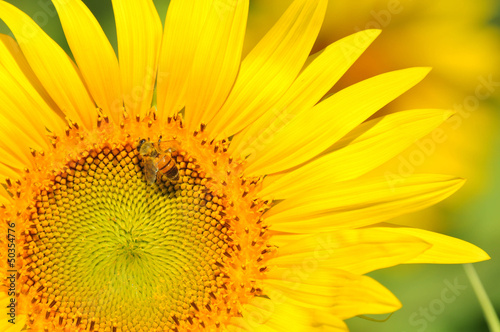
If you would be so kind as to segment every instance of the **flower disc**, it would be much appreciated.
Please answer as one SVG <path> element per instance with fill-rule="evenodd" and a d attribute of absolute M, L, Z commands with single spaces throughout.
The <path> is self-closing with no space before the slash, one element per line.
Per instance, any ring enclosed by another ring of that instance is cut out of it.
<path fill-rule="evenodd" d="M 227 217 L 228 195 L 214 193 L 214 185 L 194 156 L 182 148 L 171 153 L 180 176 L 177 180 L 168 179 L 168 172 L 158 171 L 155 183 L 147 183 L 145 176 L 146 158 L 139 153 L 136 142 L 121 144 L 105 144 L 80 153 L 79 157 L 72 159 L 39 190 L 30 211 L 28 227 L 25 233 L 23 254 L 25 267 L 22 292 L 32 296 L 33 309 L 44 317 L 44 326 L 51 328 L 70 326 L 84 330 L 152 331 L 183 330 L 183 325 L 193 328 L 220 324 L 220 320 L 232 312 L 228 301 L 238 293 L 229 283 L 231 272 L 227 266 L 235 253 L 234 231 L 229 231 L 231 219 Z M 219 146 L 199 139 L 196 144 L 218 157 Z M 210 318 L 211 313 L 221 311 L 216 320 Z"/>

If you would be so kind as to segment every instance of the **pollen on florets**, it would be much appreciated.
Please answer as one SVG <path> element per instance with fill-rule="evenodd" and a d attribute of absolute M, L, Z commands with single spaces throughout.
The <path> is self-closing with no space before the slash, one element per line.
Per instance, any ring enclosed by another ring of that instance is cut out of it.
<path fill-rule="evenodd" d="M 267 269 L 266 262 L 270 249 L 262 214 L 271 204 L 255 196 L 261 179 L 244 177 L 241 161 L 235 160 L 227 153 L 228 141 L 213 141 L 206 135 L 204 125 L 190 133 L 185 129 L 179 116 L 170 118 L 160 125 L 153 114 L 145 118 L 126 118 L 117 126 L 104 117 L 99 117 L 96 128 L 90 132 L 72 123 L 63 135 L 51 137 L 52 147 L 50 151 L 33 153 L 33 166 L 20 181 L 8 183 L 8 190 L 13 196 L 13 206 L 3 212 L 2 218 L 17 218 L 20 252 L 18 262 L 20 310 L 29 316 L 28 324 L 34 329 L 70 328 L 83 330 L 138 331 L 183 331 L 207 328 L 220 329 L 231 317 L 240 315 L 242 305 L 261 292 L 258 281 Z M 175 180 L 160 172 L 156 181 L 152 184 L 145 180 L 143 158 L 136 149 L 140 138 L 170 140 L 175 147 L 170 153 L 180 176 Z"/>

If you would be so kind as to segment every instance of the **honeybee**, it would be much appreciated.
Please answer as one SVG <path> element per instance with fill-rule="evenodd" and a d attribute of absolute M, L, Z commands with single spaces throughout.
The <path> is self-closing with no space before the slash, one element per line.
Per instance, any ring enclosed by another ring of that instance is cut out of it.
<path fill-rule="evenodd" d="M 164 173 L 168 179 L 172 181 L 177 181 L 179 178 L 179 173 L 174 159 L 172 158 L 171 153 L 174 149 L 170 145 L 171 145 L 170 141 L 161 142 L 161 136 L 157 143 L 142 139 L 139 142 L 137 149 L 143 161 L 143 170 L 147 182 L 150 186 L 157 181 L 157 177 L 161 177 Z"/>

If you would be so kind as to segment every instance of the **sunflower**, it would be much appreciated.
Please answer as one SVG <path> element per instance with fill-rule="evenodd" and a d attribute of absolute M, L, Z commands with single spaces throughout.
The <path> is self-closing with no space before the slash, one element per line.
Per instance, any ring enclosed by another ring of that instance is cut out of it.
<path fill-rule="evenodd" d="M 296 0 L 242 62 L 241 57 L 249 1 L 171 1 L 163 29 L 152 1 L 113 1 L 118 39 L 118 59 L 94 16 L 80 0 L 53 0 L 75 62 L 24 13 L 6 2 L 0 2 L 0 16 L 16 37 L 1 36 L 1 122 L 2 235 L 2 281 L 0 302 L 6 313 L 0 323 L 1 330 L 58 331 L 281 331 L 347 330 L 343 320 L 357 315 L 394 312 L 401 304 L 389 291 L 365 273 L 399 264 L 476 262 L 489 258 L 482 250 L 469 243 L 440 234 L 383 223 L 390 218 L 427 207 L 449 196 L 463 184 L 463 180 L 452 176 L 427 174 L 410 176 L 403 181 L 389 182 L 383 177 L 361 177 L 446 120 L 453 112 L 431 109 L 418 109 L 370 118 L 378 110 L 424 79 L 429 68 L 410 68 L 375 76 L 324 98 L 327 92 L 379 34 L 379 30 L 364 30 L 337 41 L 320 52 L 309 55 L 326 11 L 327 0 Z"/>

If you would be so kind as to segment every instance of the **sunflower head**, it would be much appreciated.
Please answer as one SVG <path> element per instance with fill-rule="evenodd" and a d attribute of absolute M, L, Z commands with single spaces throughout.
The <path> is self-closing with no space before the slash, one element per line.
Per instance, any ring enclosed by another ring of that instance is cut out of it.
<path fill-rule="evenodd" d="M 0 112 L 3 124 L 0 171 L 3 180 L 1 226 L 10 235 L 2 243 L 2 303 L 16 302 L 16 331 L 25 327 L 31 331 L 195 331 L 312 330 L 327 327 L 346 328 L 342 320 L 359 314 L 392 312 L 401 306 L 391 293 L 364 273 L 402 263 L 454 263 L 486 259 L 484 252 L 468 243 L 436 234 L 379 223 L 404 212 L 417 210 L 443 199 L 461 186 L 462 180 L 444 175 L 417 175 L 399 179 L 362 177 L 449 117 L 452 113 L 438 110 L 415 110 L 369 119 L 372 114 L 420 81 L 429 69 L 415 68 L 378 75 L 323 99 L 325 94 L 380 32 L 373 30 L 362 31 L 332 44 L 319 54 L 309 55 L 326 9 L 326 0 L 296 0 L 264 38 L 244 60 L 240 60 L 249 1 L 171 1 L 163 31 L 152 0 L 132 2 L 113 1 L 118 38 L 118 59 L 93 15 L 80 0 L 53 0 L 76 64 L 29 17 L 8 3 L 0 2 L 0 16 L 12 30 L 18 42 L 4 36 L 0 48 L 2 84 L 0 91 L 6 105 Z M 14 291 L 10 292 L 10 273 L 15 274 Z"/>

